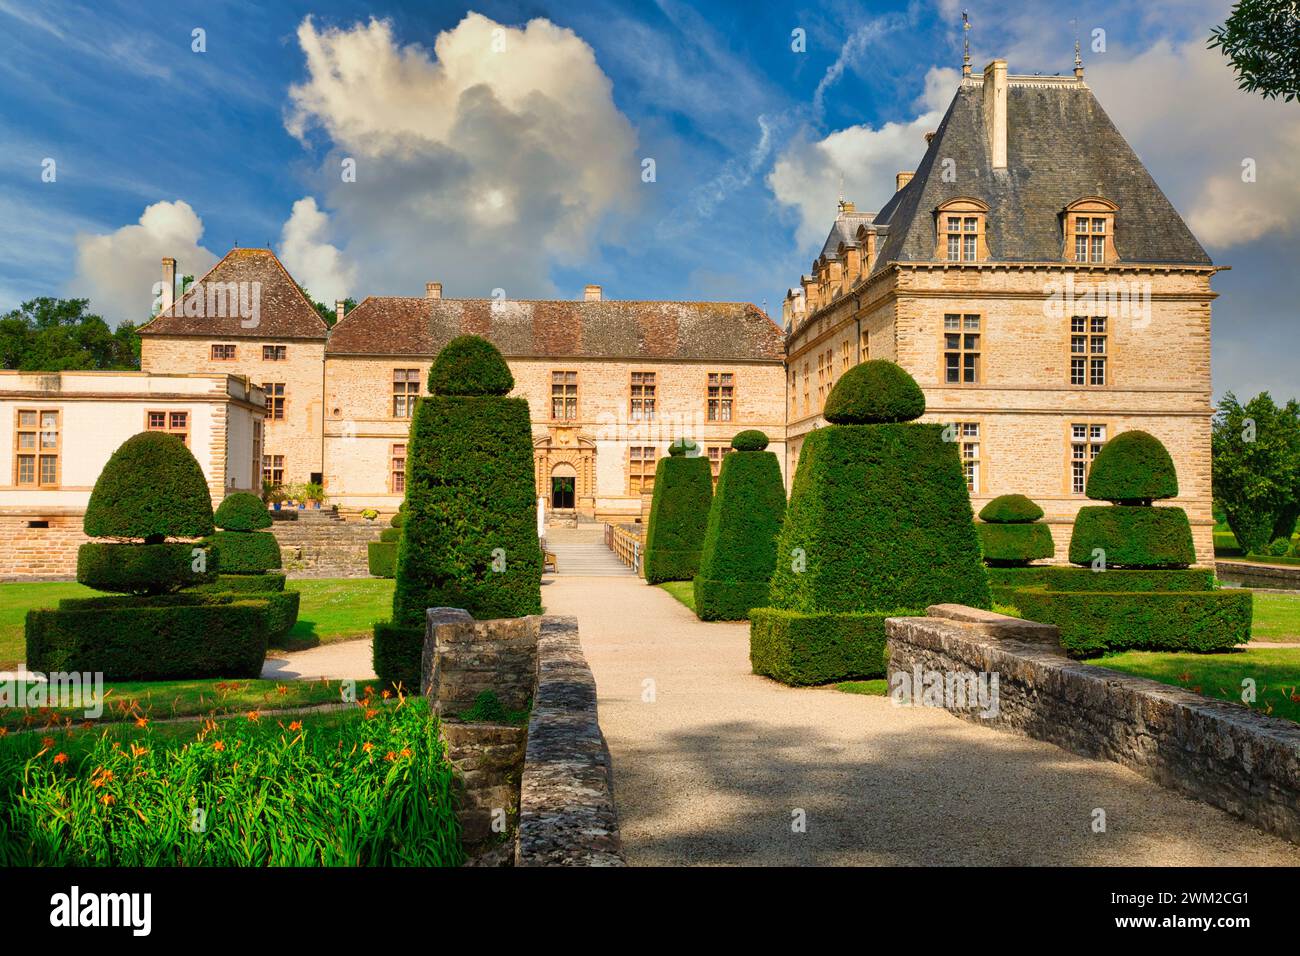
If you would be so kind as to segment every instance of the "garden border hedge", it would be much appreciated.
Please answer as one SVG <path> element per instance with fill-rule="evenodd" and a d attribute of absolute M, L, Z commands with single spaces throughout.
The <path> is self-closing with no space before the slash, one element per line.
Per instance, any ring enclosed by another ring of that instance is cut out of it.
<path fill-rule="evenodd" d="M 417 694 L 421 692 L 421 671 L 426 628 L 397 625 L 387 621 L 375 622 L 372 649 L 373 667 L 378 678 L 387 684 L 395 686 L 400 682 L 405 692 Z"/>
<path fill-rule="evenodd" d="M 802 686 L 860 678 L 878 678 L 885 674 L 885 620 L 890 617 L 905 616 L 912 612 L 845 612 L 809 613 L 766 607 L 756 608 L 750 611 L 750 659 L 753 672 L 789 685 Z"/>

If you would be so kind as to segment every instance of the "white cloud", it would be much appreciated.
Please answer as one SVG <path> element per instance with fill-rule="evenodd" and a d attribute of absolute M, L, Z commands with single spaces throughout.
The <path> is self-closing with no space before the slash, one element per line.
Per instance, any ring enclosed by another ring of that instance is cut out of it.
<path fill-rule="evenodd" d="M 516 30 L 471 12 L 455 27 L 438 35 L 432 53 L 417 45 L 400 46 L 388 21 L 374 20 L 345 29 L 318 29 L 309 17 L 299 26 L 298 39 L 306 58 L 308 79 L 290 89 L 292 106 L 285 123 L 292 134 L 306 140 L 314 128 L 325 131 L 333 145 L 326 199 L 366 289 L 385 292 L 422 288 L 425 280 L 444 279 L 451 294 L 485 294 L 499 286 L 511 296 L 550 293 L 549 269 L 554 262 L 575 261 L 586 252 L 603 218 L 628 209 L 641 174 L 631 125 L 612 103 L 611 84 L 588 45 L 571 31 L 539 18 Z M 348 156 L 356 160 L 356 182 L 341 182 L 339 162 Z"/>
<path fill-rule="evenodd" d="M 329 233 L 329 216 L 319 209 L 314 197 L 306 197 L 294 203 L 290 217 L 284 224 L 278 249 L 280 259 L 295 280 L 309 290 L 315 300 L 331 304 L 337 300 L 344 299 L 353 291 L 356 280 L 355 264 L 347 263 L 339 249 L 327 241 Z"/>
<path fill-rule="evenodd" d="M 198 243 L 204 231 L 201 219 L 186 202 L 178 200 L 173 202 L 161 201 L 146 207 L 137 224 L 128 225 L 106 234 L 79 233 L 76 238 L 76 263 L 74 275 L 67 285 L 67 295 L 90 298 L 91 307 L 111 322 L 129 320 L 139 323 L 148 319 L 154 299 L 153 287 L 161 278 L 161 258 L 170 256 L 177 259 L 177 274 L 203 275 L 218 258 Z"/>

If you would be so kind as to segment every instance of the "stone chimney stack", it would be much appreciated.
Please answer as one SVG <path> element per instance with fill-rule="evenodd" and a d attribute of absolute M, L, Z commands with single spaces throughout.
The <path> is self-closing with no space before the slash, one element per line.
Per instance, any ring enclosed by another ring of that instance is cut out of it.
<path fill-rule="evenodd" d="M 585 286 L 584 295 L 584 300 L 591 302 L 599 302 L 603 300 L 603 294 L 601 285 L 589 284 Z"/>
<path fill-rule="evenodd" d="M 1005 169 L 1007 165 L 1007 61 L 998 59 L 991 62 L 985 67 L 982 93 L 984 122 L 990 150 L 991 164 L 994 169 Z"/>
<path fill-rule="evenodd" d="M 176 259 L 165 256 L 162 260 L 162 278 L 161 310 L 164 314 L 173 307 L 174 300 L 176 269 Z"/>
<path fill-rule="evenodd" d="M 438 282 L 428 282 L 426 285 L 426 294 L 425 296 L 427 300 L 440 300 L 442 297 L 442 283 Z"/>
<path fill-rule="evenodd" d="M 335 305 L 336 322 L 342 321 L 344 319 L 346 311 L 346 305 L 345 300 L 337 299 Z"/>
<path fill-rule="evenodd" d="M 914 175 L 914 172 L 910 171 L 901 171 L 896 174 L 896 192 L 900 190 L 910 182 Z"/>

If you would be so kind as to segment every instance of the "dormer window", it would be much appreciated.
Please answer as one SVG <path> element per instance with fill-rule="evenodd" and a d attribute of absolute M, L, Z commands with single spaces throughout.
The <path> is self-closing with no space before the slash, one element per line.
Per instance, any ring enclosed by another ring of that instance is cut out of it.
<path fill-rule="evenodd" d="M 988 208 L 982 201 L 965 198 L 951 200 L 938 207 L 937 214 L 938 240 L 935 258 L 949 262 L 973 262 L 987 260 L 988 252 L 985 237 L 985 224 Z"/>
<path fill-rule="evenodd" d="M 1064 258 L 1075 263 L 1102 264 L 1117 260 L 1114 241 L 1114 220 L 1118 207 L 1113 203 L 1100 197 L 1090 197 L 1076 201 L 1065 209 L 1065 239 Z"/>

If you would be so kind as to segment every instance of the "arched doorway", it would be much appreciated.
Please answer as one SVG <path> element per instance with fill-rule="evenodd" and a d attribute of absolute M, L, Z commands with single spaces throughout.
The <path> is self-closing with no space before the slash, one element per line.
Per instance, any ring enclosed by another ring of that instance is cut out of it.
<path fill-rule="evenodd" d="M 545 434 L 534 437 L 535 472 L 537 495 L 545 498 L 551 510 L 593 514 L 595 502 L 595 446 L 592 440 L 578 434 L 577 429 L 553 427 Z"/>
<path fill-rule="evenodd" d="M 571 463 L 559 463 L 554 466 L 551 472 L 550 483 L 550 504 L 553 511 L 572 510 L 576 507 L 577 477 L 577 470 Z"/>

